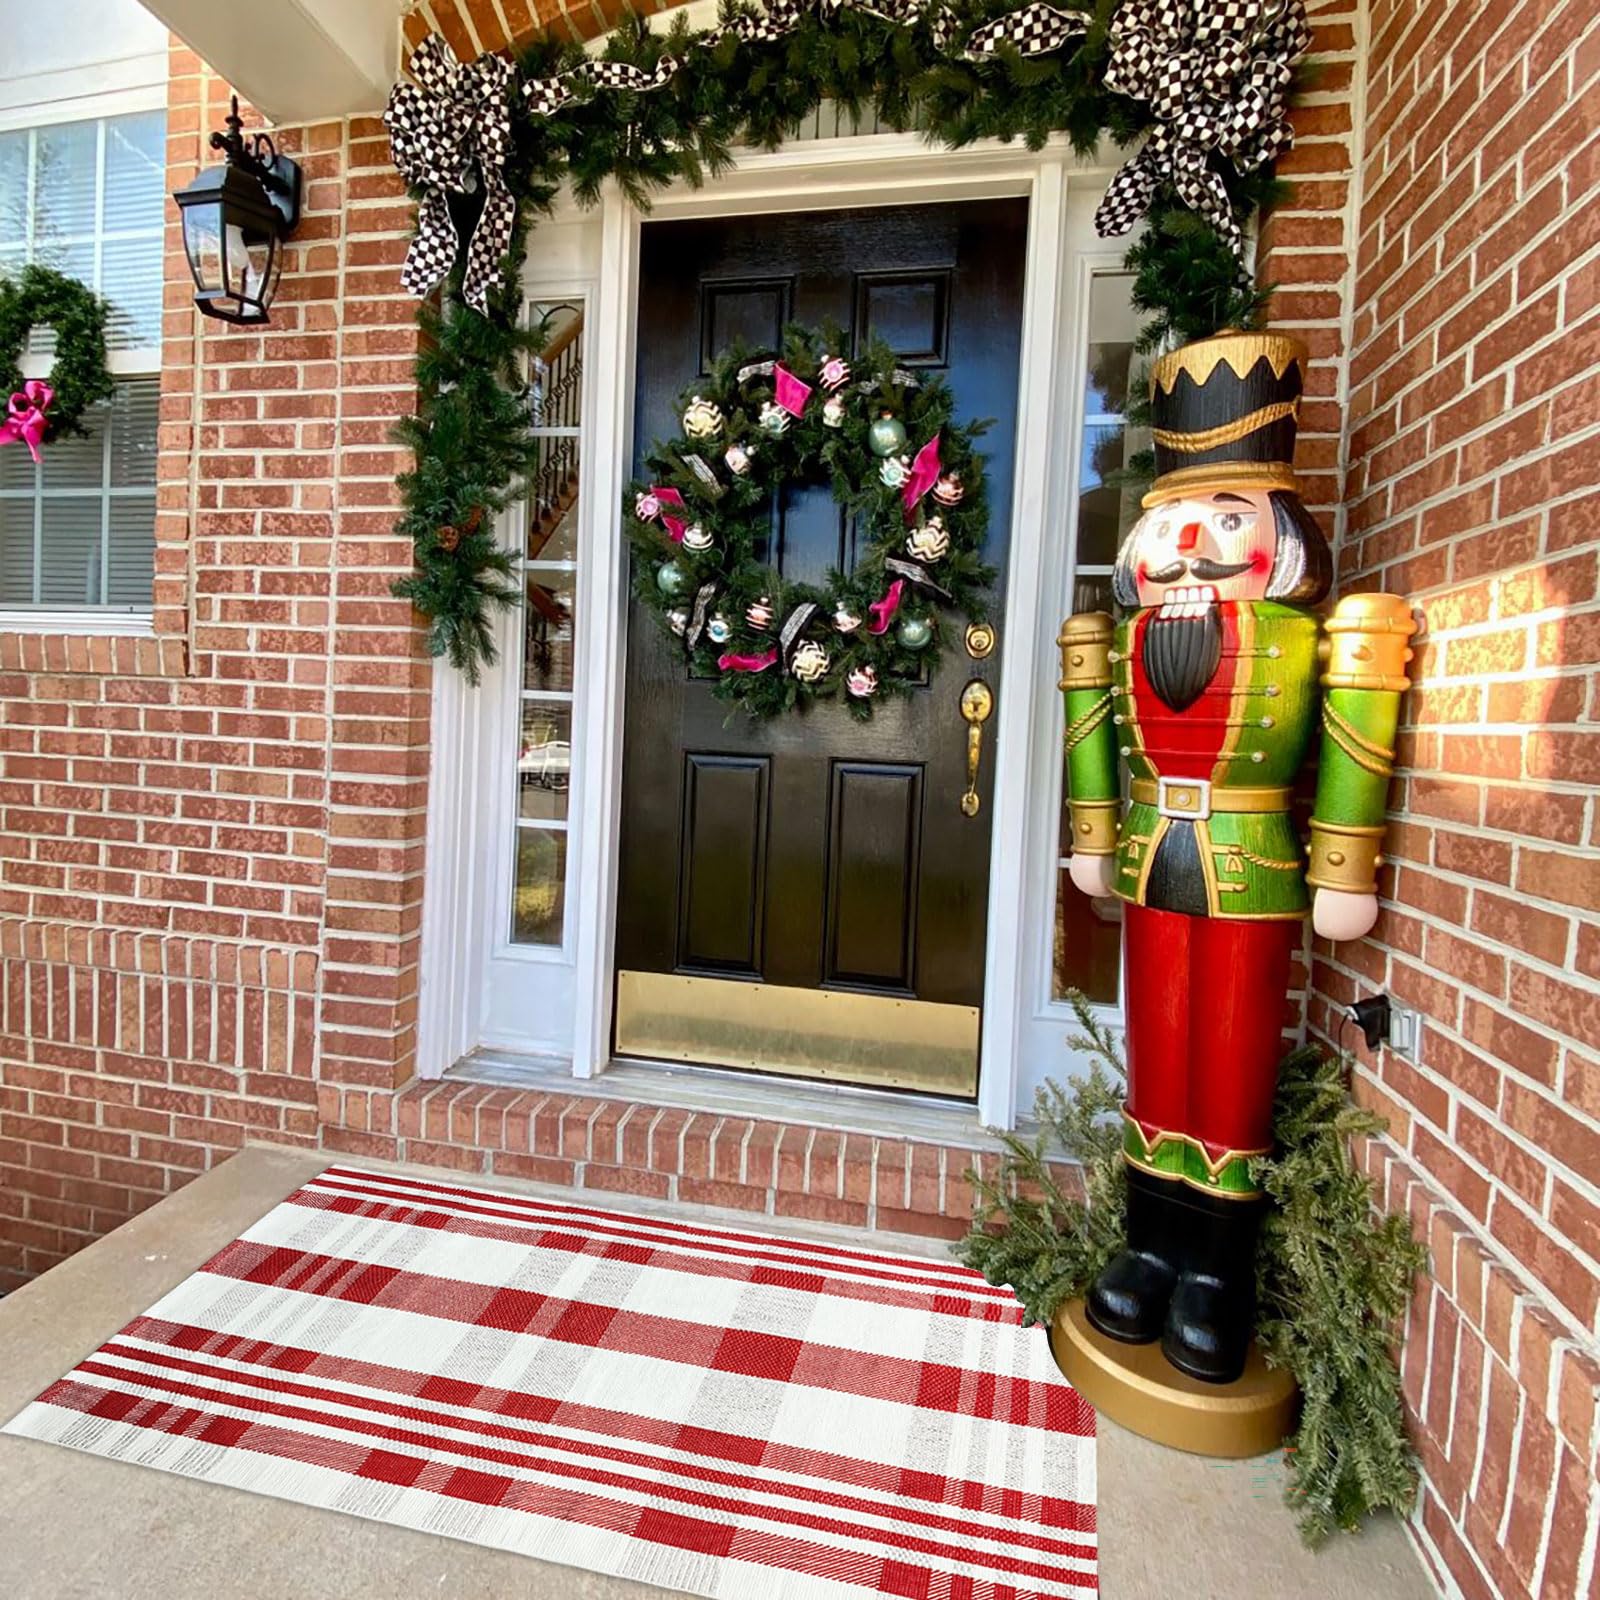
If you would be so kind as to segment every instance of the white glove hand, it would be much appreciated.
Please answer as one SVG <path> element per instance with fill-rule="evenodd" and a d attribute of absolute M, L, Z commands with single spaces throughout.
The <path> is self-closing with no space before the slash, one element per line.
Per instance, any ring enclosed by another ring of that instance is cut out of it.
<path fill-rule="evenodd" d="M 1111 895 L 1114 876 L 1115 857 L 1111 855 L 1089 855 L 1074 853 L 1068 858 L 1069 874 L 1074 885 L 1085 895 L 1095 899 L 1105 898 Z"/>
<path fill-rule="evenodd" d="M 1380 911 L 1376 894 L 1357 893 L 1318 887 L 1314 892 L 1312 911 L 1313 928 L 1317 935 L 1335 941 L 1346 941 L 1363 937 L 1373 928 Z"/>

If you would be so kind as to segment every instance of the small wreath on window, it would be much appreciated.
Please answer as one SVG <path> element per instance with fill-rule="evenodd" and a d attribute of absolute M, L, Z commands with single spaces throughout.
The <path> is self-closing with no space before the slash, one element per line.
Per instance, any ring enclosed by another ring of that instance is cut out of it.
<path fill-rule="evenodd" d="M 115 386 L 107 364 L 105 334 L 109 305 L 79 281 L 39 264 L 30 264 L 14 279 L 0 279 L 0 399 L 4 399 L 4 413 L 0 417 L 0 444 L 21 442 L 38 461 L 40 445 L 65 434 L 83 434 L 82 414 L 91 406 L 112 396 Z M 48 325 L 56 334 L 55 359 L 48 379 L 25 379 L 20 364 L 32 328 Z"/>
<path fill-rule="evenodd" d="M 907 370 L 880 340 L 847 358 L 840 330 L 790 326 L 778 356 L 764 359 L 739 349 L 724 354 L 680 402 L 682 433 L 645 456 L 651 476 L 631 485 L 623 510 L 625 530 L 636 555 L 633 587 L 719 696 L 762 718 L 842 695 L 852 714 L 867 719 L 875 701 L 924 684 L 940 658 L 946 616 L 980 621 L 994 572 L 982 559 L 989 518 L 982 458 L 973 444 L 989 423 L 953 424 L 951 392 L 940 378 Z M 775 498 L 785 486 L 825 481 L 856 531 L 853 570 L 831 569 L 822 585 L 785 581 L 765 558 Z"/>

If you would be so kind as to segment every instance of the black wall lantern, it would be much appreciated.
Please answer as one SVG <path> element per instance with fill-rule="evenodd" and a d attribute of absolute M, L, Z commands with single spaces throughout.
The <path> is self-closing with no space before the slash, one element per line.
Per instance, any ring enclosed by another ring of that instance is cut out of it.
<path fill-rule="evenodd" d="M 225 133 L 212 131 L 210 147 L 226 152 L 226 165 L 206 169 L 173 197 L 180 208 L 185 252 L 196 286 L 195 303 L 204 314 L 234 324 L 265 324 L 281 267 L 281 245 L 298 221 L 302 175 L 297 163 L 279 154 L 269 135 L 259 131 L 245 139 L 235 96 Z"/>

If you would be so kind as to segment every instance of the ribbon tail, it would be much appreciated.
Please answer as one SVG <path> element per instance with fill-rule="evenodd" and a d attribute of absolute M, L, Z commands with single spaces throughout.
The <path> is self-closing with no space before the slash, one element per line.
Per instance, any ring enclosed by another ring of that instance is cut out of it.
<path fill-rule="evenodd" d="M 416 231 L 402 268 L 401 279 L 407 292 L 419 299 L 429 294 L 450 270 L 460 244 L 444 192 L 434 188 L 424 195 L 419 205 Z"/>
<path fill-rule="evenodd" d="M 1126 234 L 1147 211 L 1154 196 L 1156 181 L 1155 160 L 1146 148 L 1125 163 L 1113 178 L 1094 216 L 1096 232 L 1101 238 Z"/>
<path fill-rule="evenodd" d="M 1243 254 L 1243 237 L 1221 178 L 1210 166 L 1203 152 L 1193 151 L 1174 163 L 1173 180 L 1174 188 L 1180 199 L 1212 225 L 1236 256 Z"/>
<path fill-rule="evenodd" d="M 489 292 L 499 283 L 501 262 L 509 249 L 515 222 L 516 200 L 497 173 L 488 177 L 485 205 L 468 245 L 466 270 L 463 291 L 466 302 L 481 313 L 487 314 Z"/>

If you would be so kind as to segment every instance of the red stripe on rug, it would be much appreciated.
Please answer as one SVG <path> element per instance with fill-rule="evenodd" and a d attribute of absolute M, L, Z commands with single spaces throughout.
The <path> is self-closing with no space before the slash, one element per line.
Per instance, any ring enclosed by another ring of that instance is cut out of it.
<path fill-rule="evenodd" d="M 1015 1578 L 1058 1579 L 1057 1570 L 1050 1564 L 951 1546 L 890 1529 L 869 1528 L 795 1508 L 764 1508 L 742 1497 L 724 1496 L 554 1458 L 447 1438 L 436 1430 L 404 1428 L 372 1418 L 333 1417 L 320 1410 L 262 1396 L 230 1395 L 204 1383 L 161 1378 L 147 1385 L 207 1408 L 222 1406 L 256 1413 L 272 1421 L 310 1423 L 432 1453 L 440 1452 L 589 1485 L 663 1499 L 703 1512 L 719 1512 L 729 1517 L 757 1517 L 825 1535 L 846 1536 L 860 1542 L 873 1542 L 933 1561 L 983 1568 Z M 490 1505 L 504 1504 L 506 1486 L 528 1480 L 441 1463 L 461 1485 L 452 1495 Z M 121 1369 L 90 1358 L 76 1370 L 122 1387 L 103 1391 L 156 1407 L 173 1403 L 130 1393 L 141 1380 Z M 232 1422 L 238 1429 L 252 1426 L 211 1410 L 197 1412 L 207 1429 Z M 39 1397 L 48 1404 L 64 1404 L 57 1391 L 78 1387 L 67 1379 Z M 133 1407 L 115 1419 L 148 1426 Z M 210 1442 L 238 1444 L 241 1438 L 217 1439 L 203 1431 L 197 1436 Z M 733 1527 L 711 1521 L 709 1528 L 725 1530 L 731 1541 Z M 1094 1561 L 1094 1552 L 1088 1549 L 1080 1559 Z M 314 1439 L 323 1444 L 331 1442 L 320 1433 Z"/>
<path fill-rule="evenodd" d="M 310 1181 L 319 1183 L 331 1177 L 367 1184 L 462 1198 L 480 1202 L 491 1199 L 510 1208 L 556 1213 L 589 1222 L 649 1227 L 672 1235 L 697 1237 L 719 1244 L 733 1243 L 765 1249 L 799 1247 L 795 1242 L 773 1235 L 653 1216 L 646 1218 L 571 1203 L 500 1191 L 486 1191 L 403 1174 L 394 1174 L 331 1166 Z M 950 1280 L 954 1287 L 971 1287 L 974 1292 L 1010 1298 L 1009 1291 L 988 1285 L 973 1269 L 940 1260 L 869 1251 L 852 1245 L 825 1243 L 814 1247 L 823 1258 L 837 1258 L 903 1272 L 910 1268 Z"/>
<path fill-rule="evenodd" d="M 821 1250 L 821 1258 L 790 1248 L 780 1239 L 705 1230 L 650 1219 L 624 1218 L 579 1207 L 534 1201 L 502 1206 L 498 1195 L 490 1206 L 481 1191 L 473 1198 L 456 1198 L 471 1191 L 450 1191 L 447 1186 L 418 1184 L 412 1189 L 369 1178 L 363 1184 L 341 1178 L 345 1194 L 388 1200 L 425 1209 L 447 1202 L 458 1210 L 503 1220 L 505 1210 L 519 1210 L 528 1225 L 581 1227 L 590 1237 L 597 1234 L 680 1249 L 715 1249 L 731 1255 L 798 1266 L 810 1272 L 870 1274 L 872 1283 L 881 1284 L 889 1274 L 895 1285 L 918 1286 L 993 1304 L 1003 1315 L 995 1320 L 1021 1320 L 1021 1309 L 1009 1291 L 990 1285 L 973 1269 L 918 1259 L 877 1256 L 840 1247 Z M 327 1178 L 325 1174 L 288 1199 L 304 1205 Z M 524 1197 L 505 1196 L 507 1203 Z"/>
<path fill-rule="evenodd" d="M 124 1337 L 297 1376 L 359 1386 L 463 1409 L 480 1410 L 517 1421 L 565 1427 L 661 1448 L 675 1448 L 721 1462 L 752 1466 L 900 1495 L 932 1504 L 995 1515 L 1019 1515 L 999 1505 L 1003 1491 L 980 1481 L 880 1465 L 864 1458 L 827 1453 L 712 1429 L 659 1420 L 642 1415 L 363 1361 L 142 1316 L 122 1332 Z M 1025 1495 L 1021 1515 L 1036 1525 L 1064 1532 L 1093 1533 L 1096 1529 L 1095 1505 L 1057 1497 Z"/>
<path fill-rule="evenodd" d="M 325 1404 L 336 1404 L 382 1416 L 469 1433 L 541 1450 L 584 1456 L 626 1467 L 665 1472 L 740 1491 L 755 1490 L 809 1504 L 908 1522 L 932 1531 L 973 1539 L 1010 1540 L 1045 1555 L 1093 1562 L 1095 1547 L 1038 1534 L 1017 1516 L 1003 1529 L 898 1504 L 885 1504 L 833 1490 L 736 1473 L 623 1448 L 616 1444 L 562 1438 L 556 1435 L 470 1417 L 446 1417 L 422 1407 L 226 1368 L 124 1345 L 120 1339 L 111 1341 L 101 1353 L 216 1384 L 229 1383 Z M 126 1384 L 142 1381 L 122 1368 L 106 1368 L 91 1358 L 76 1370 L 115 1378 Z M 775 1508 L 766 1514 L 782 1516 Z M 226 1398 L 219 1390 L 213 1398 Z"/>
<path fill-rule="evenodd" d="M 508 1287 L 496 1288 L 238 1239 L 202 1270 L 247 1282 L 504 1331 L 671 1362 L 876 1399 L 936 1410 L 1087 1435 L 1094 1431 L 1093 1411 L 1065 1381 L 1043 1383 L 892 1355 L 868 1354 L 750 1329 L 723 1328 Z"/>
<path fill-rule="evenodd" d="M 424 1476 L 441 1478 L 425 1487 L 445 1497 L 596 1527 L 657 1544 L 670 1531 L 674 1548 L 686 1548 L 678 1540 L 687 1522 L 701 1526 L 708 1550 L 727 1525 L 703 1518 L 684 1518 L 669 1524 L 643 1516 L 642 1508 L 606 1498 L 487 1473 L 455 1469 L 443 1474 L 428 1460 L 234 1418 L 209 1417 L 203 1412 L 62 1380 L 40 1399 L 97 1418 L 335 1471 L 360 1480 L 421 1487 Z M 729 1541 L 727 1556 L 854 1584 L 881 1594 L 917 1594 L 916 1589 L 882 1587 L 886 1573 L 898 1573 L 901 1564 L 799 1540 L 765 1535 Z M 974 1592 L 991 1600 L 1047 1600 L 1037 1590 L 985 1584 Z M 1072 1575 L 1071 1584 L 1086 1589 L 1098 1588 L 1093 1575 Z M 923 1570 L 924 1593 L 932 1594 L 931 1575 Z M 1069 1583 L 1056 1573 L 1046 1575 L 1065 1588 Z"/>
<path fill-rule="evenodd" d="M 289 1198 L 292 1203 L 313 1209 L 470 1237 L 652 1265 L 673 1272 L 776 1287 L 989 1322 L 1020 1323 L 1022 1312 L 1015 1299 L 1004 1305 L 951 1292 L 942 1285 L 910 1289 L 833 1273 L 829 1270 L 802 1265 L 803 1258 L 763 1257 L 734 1252 L 720 1256 L 693 1253 L 674 1240 L 648 1242 L 648 1236 L 630 1238 L 579 1233 L 557 1223 L 501 1222 L 478 1216 L 459 1216 L 420 1202 L 372 1199 L 353 1194 L 336 1194 L 306 1189 Z M 771 1264 L 792 1259 L 795 1265 Z"/>

